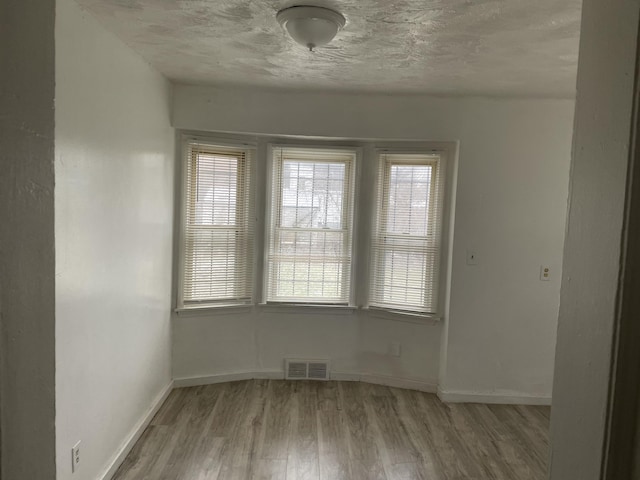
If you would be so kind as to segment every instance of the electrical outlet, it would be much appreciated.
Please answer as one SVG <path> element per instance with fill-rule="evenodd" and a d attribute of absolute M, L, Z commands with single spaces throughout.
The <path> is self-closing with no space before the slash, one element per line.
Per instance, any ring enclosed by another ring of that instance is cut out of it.
<path fill-rule="evenodd" d="M 79 441 L 72 447 L 71 451 L 72 459 L 72 473 L 74 473 L 78 470 L 80 462 L 80 446 L 81 442 Z"/>
<path fill-rule="evenodd" d="M 540 270 L 540 280 L 543 281 L 549 281 L 550 279 L 551 272 L 550 267 L 545 265 L 541 265 Z"/>

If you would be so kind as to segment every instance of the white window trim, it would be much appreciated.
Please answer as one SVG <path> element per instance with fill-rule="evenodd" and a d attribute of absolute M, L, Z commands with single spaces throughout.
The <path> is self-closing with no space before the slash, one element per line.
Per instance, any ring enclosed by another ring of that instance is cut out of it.
<path fill-rule="evenodd" d="M 179 131 L 176 136 L 176 155 L 178 162 L 176 166 L 175 195 L 174 287 L 173 292 L 175 317 L 187 320 L 192 317 L 209 317 L 266 313 L 299 314 L 323 314 L 354 315 L 361 312 L 373 317 L 393 321 L 430 325 L 446 320 L 448 313 L 449 280 L 452 266 L 452 231 L 454 222 L 456 177 L 459 143 L 454 141 L 395 140 L 381 141 L 370 139 L 351 139 L 341 138 L 316 140 L 297 138 L 258 136 L 243 134 L 206 133 L 191 131 Z M 354 195 L 353 252 L 352 257 L 350 305 L 265 304 L 266 293 L 268 241 L 266 237 L 270 224 L 270 212 L 273 152 L 271 147 L 348 148 L 357 151 L 356 161 Z M 376 168 L 380 151 L 404 153 L 442 153 L 446 158 L 446 177 L 444 189 L 439 300 L 439 311 L 434 315 L 418 315 L 391 309 L 369 306 L 370 254 L 371 233 L 363 229 L 358 212 L 371 217 L 372 227 L 374 211 L 363 207 L 362 189 L 377 191 L 377 172 L 371 180 L 364 176 L 363 169 Z M 255 212 L 257 223 L 254 236 L 254 262 L 253 266 L 254 284 L 253 304 L 220 306 L 201 306 L 183 309 L 179 307 L 178 298 L 181 287 L 182 269 L 184 252 L 183 239 L 183 182 L 185 173 L 184 154 L 187 138 L 220 146 L 249 148 L 254 150 L 255 157 L 251 167 L 251 172 L 254 191 Z"/>
<path fill-rule="evenodd" d="M 351 310 L 357 307 L 355 302 L 358 267 L 358 253 L 356 248 L 358 237 L 358 223 L 360 176 L 361 166 L 363 157 L 362 152 L 362 147 L 354 145 L 345 145 L 341 142 L 332 142 L 328 141 L 324 143 L 308 143 L 304 142 L 294 143 L 271 142 L 267 143 L 266 160 L 266 200 L 263 250 L 264 254 L 263 270 L 261 290 L 262 296 L 260 306 L 278 305 L 285 310 L 300 307 L 308 307 L 333 309 L 341 307 Z M 326 149 L 345 150 L 352 150 L 355 155 L 355 161 L 351 189 L 352 193 L 351 234 L 351 264 L 349 292 L 349 298 L 347 304 L 337 303 L 333 304 L 329 303 L 320 304 L 311 302 L 267 301 L 267 285 L 269 281 L 269 255 L 273 209 L 273 194 L 274 150 L 278 148 Z"/>
<path fill-rule="evenodd" d="M 302 314 L 337 315 L 351 315 L 356 314 L 359 308 L 355 306 L 343 305 L 319 304 L 284 303 L 283 303 L 276 302 L 272 303 L 261 303 L 257 305 L 258 309 L 266 313 L 295 314 L 295 315 Z"/>
<path fill-rule="evenodd" d="M 370 304 L 371 297 L 370 292 L 373 263 L 372 259 L 371 241 L 376 233 L 375 230 L 378 213 L 378 206 L 374 207 L 370 213 L 372 223 L 368 241 L 367 271 L 364 277 L 366 291 L 364 295 L 365 301 L 361 309 L 368 312 L 375 317 L 404 322 L 424 324 L 437 323 L 445 319 L 448 309 L 449 286 L 447 281 L 450 277 L 452 242 L 451 232 L 454 220 L 452 213 L 455 206 L 455 188 L 452 188 L 457 174 L 455 170 L 457 162 L 456 158 L 458 147 L 458 142 L 389 142 L 389 144 L 376 144 L 372 150 L 373 154 L 372 163 L 376 171 L 374 184 L 369 186 L 378 194 L 381 180 L 379 170 L 380 154 L 439 154 L 444 166 L 443 172 L 445 176 L 441 193 L 442 211 L 439 259 L 440 266 L 438 280 L 437 311 L 425 313 Z"/>
<path fill-rule="evenodd" d="M 255 305 L 251 304 L 239 304 L 237 305 L 199 306 L 184 308 L 177 308 L 173 311 L 180 317 L 195 317 L 210 316 L 212 312 L 219 314 L 243 314 L 248 313 L 254 310 Z"/>
<path fill-rule="evenodd" d="M 441 316 L 433 314 L 422 314 L 376 306 L 362 307 L 362 311 L 368 312 L 370 316 L 383 319 L 415 324 L 428 325 L 436 324 L 444 320 Z"/>
<path fill-rule="evenodd" d="M 446 187 L 446 157 L 445 152 L 436 150 L 381 149 L 376 149 L 375 156 L 378 169 L 376 191 L 377 195 L 382 195 L 382 191 L 385 187 L 380 182 L 390 181 L 391 165 L 382 164 L 384 155 L 437 155 L 439 159 L 435 163 L 409 160 L 401 162 L 405 165 L 426 165 L 433 164 L 437 171 L 437 175 L 443 175 L 442 189 L 434 192 L 439 197 L 435 199 L 436 205 L 436 211 L 428 212 L 428 216 L 439 213 L 444 217 L 444 199 Z M 432 283 L 436 284 L 436 308 L 433 312 L 426 310 L 422 311 L 408 306 L 394 305 L 371 304 L 371 281 L 376 265 L 369 272 L 370 281 L 369 286 L 368 307 L 378 309 L 410 315 L 415 315 L 423 317 L 437 316 L 437 313 L 440 309 L 440 266 L 442 258 L 442 224 L 445 218 L 434 218 L 433 220 L 440 228 L 440 237 L 435 240 L 438 246 L 436 262 L 435 260 L 437 276 L 431 279 Z M 377 223 L 381 221 L 381 215 L 385 208 L 384 198 L 380 198 L 375 207 L 372 215 L 374 219 L 370 238 L 390 236 L 377 230 Z M 431 189 L 435 188 L 436 178 L 432 178 Z M 370 258 L 374 257 L 373 252 L 373 246 L 370 246 Z"/>
<path fill-rule="evenodd" d="M 251 310 L 255 302 L 255 288 L 252 288 L 252 297 L 249 303 L 205 303 L 188 306 L 184 305 L 183 295 L 186 248 L 185 241 L 187 210 L 188 208 L 186 198 L 187 193 L 185 189 L 188 172 L 187 152 L 191 141 L 218 147 L 237 148 L 252 151 L 253 161 L 249 163 L 248 173 L 250 177 L 249 184 L 255 191 L 257 148 L 256 143 L 215 136 L 184 134 L 179 137 L 180 144 L 178 157 L 180 176 L 175 184 L 180 186 L 176 189 L 178 206 L 177 251 L 176 307 L 174 311 L 181 316 L 204 315 L 209 312 L 214 311 Z M 253 283 L 255 276 L 255 245 L 256 239 L 254 234 L 253 278 L 249 280 Z M 251 205 L 255 225 L 256 205 L 257 199 L 253 196 L 254 205 Z"/>

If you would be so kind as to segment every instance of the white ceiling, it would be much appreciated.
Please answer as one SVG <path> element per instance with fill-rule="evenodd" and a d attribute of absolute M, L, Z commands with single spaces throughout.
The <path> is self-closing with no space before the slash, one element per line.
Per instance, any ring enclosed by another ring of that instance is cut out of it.
<path fill-rule="evenodd" d="M 293 89 L 372 92 L 570 97 L 574 95 L 577 64 L 581 0 L 312 0 L 305 3 L 335 8 L 345 15 L 348 23 L 331 44 L 312 53 L 292 41 L 275 20 L 278 9 L 304 3 L 285 0 L 78 0 L 80 4 L 171 80 L 186 83 Z"/>

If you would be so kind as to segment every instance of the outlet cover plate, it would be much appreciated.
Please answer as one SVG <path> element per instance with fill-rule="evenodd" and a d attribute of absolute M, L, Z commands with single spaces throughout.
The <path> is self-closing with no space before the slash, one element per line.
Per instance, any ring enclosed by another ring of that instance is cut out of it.
<path fill-rule="evenodd" d="M 72 458 L 72 473 L 74 473 L 78 470 L 80 462 L 80 446 L 81 442 L 79 440 L 72 448 L 71 452 Z"/>

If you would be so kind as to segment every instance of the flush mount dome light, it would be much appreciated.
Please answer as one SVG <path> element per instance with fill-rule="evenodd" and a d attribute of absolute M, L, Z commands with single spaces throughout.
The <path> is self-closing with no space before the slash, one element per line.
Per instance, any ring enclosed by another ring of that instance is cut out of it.
<path fill-rule="evenodd" d="M 284 9 L 278 12 L 276 18 L 281 25 L 296 42 L 307 47 L 311 51 L 318 46 L 326 45 L 333 39 L 341 28 L 345 25 L 346 21 L 343 15 L 338 12 L 327 8 L 314 6 L 296 6 Z"/>

